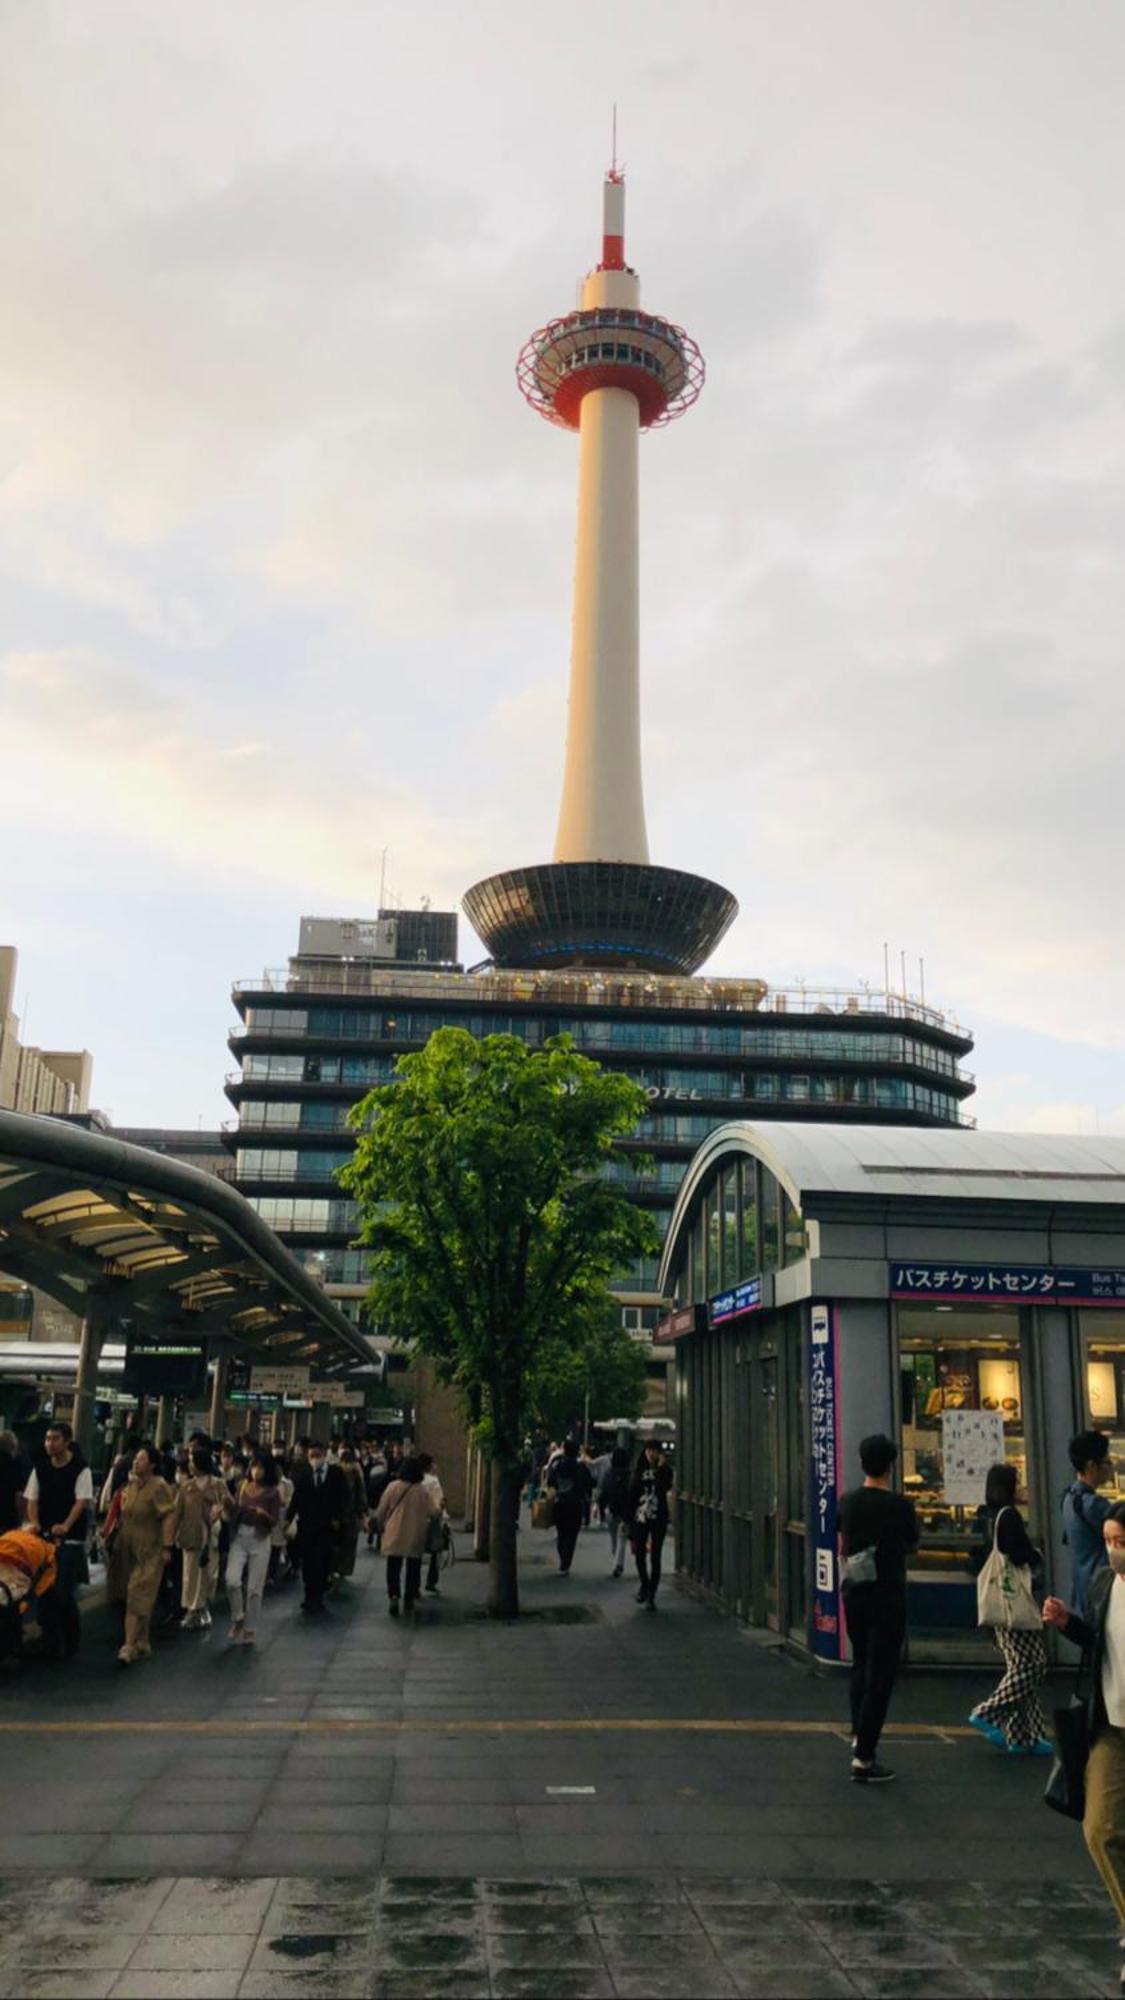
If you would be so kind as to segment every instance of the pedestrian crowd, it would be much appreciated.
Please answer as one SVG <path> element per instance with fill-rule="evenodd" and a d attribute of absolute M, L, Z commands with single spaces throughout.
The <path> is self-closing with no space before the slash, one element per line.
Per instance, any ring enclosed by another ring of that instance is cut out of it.
<path fill-rule="evenodd" d="M 107 1597 L 120 1616 L 118 1661 L 129 1668 L 152 1655 L 152 1629 L 209 1630 L 219 1593 L 225 1593 L 231 1645 L 254 1646 L 265 1592 L 302 1579 L 302 1613 L 322 1616 L 328 1596 L 354 1573 L 360 1541 L 385 1554 L 390 1612 L 411 1614 L 422 1589 L 421 1564 L 429 1556 L 425 1590 L 435 1594 L 453 1541 L 435 1463 L 428 1453 L 405 1456 L 402 1444 L 330 1443 L 301 1438 L 287 1455 L 246 1437 L 218 1443 L 197 1430 L 178 1448 L 136 1441 L 116 1456 L 98 1487 L 67 1422 L 49 1423 L 41 1452 L 30 1461 L 12 1433 L 0 1433 L 0 1656 L 18 1650 L 21 1613 L 34 1601 L 44 1659 L 61 1661 L 77 1653 L 82 1635 L 77 1592 L 89 1579 L 88 1551 L 94 1545 L 105 1560 Z"/>
<path fill-rule="evenodd" d="M 527 1485 L 534 1525 L 554 1528 L 560 1575 L 569 1575 L 580 1533 L 596 1518 L 609 1530 L 610 1574 L 617 1579 L 623 1575 L 627 1549 L 632 1548 L 638 1579 L 637 1602 L 654 1612 L 662 1573 L 662 1552 L 670 1521 L 669 1498 L 673 1482 L 672 1468 L 659 1439 L 646 1440 L 634 1464 L 629 1448 L 622 1446 L 597 1454 L 570 1436 L 561 1443 L 528 1448 L 529 1471 Z"/>
<path fill-rule="evenodd" d="M 437 1467 L 427 1452 L 301 1439 L 287 1455 L 246 1438 L 218 1443 L 197 1431 L 177 1450 L 140 1442 L 116 1457 L 99 1491 L 66 1422 L 49 1423 L 40 1453 L 29 1464 L 11 1433 L 0 1433 L 0 1642 L 5 1604 L 34 1593 L 46 1655 L 65 1660 L 79 1647 L 78 1589 L 88 1575 L 86 1556 L 94 1518 L 106 1562 L 108 1594 L 123 1619 L 118 1660 L 129 1667 L 151 1654 L 153 1621 L 188 1631 L 210 1628 L 216 1598 L 225 1589 L 231 1645 L 253 1647 L 265 1592 L 302 1579 L 301 1612 L 314 1618 L 355 1569 L 361 1537 L 384 1555 L 389 1615 L 410 1617 L 424 1589 L 435 1593 L 451 1536 Z M 976 1520 L 978 1624 L 990 1633 L 1002 1662 L 998 1683 L 966 1720 L 988 1743 L 1011 1757 L 1055 1758 L 1046 1798 L 1082 1822 L 1086 1843 L 1125 1932 L 1125 1504 L 1106 1497 L 1114 1472 L 1107 1436 L 1091 1429 L 1070 1441 L 1072 1476 L 1061 1498 L 1061 1539 L 1070 1561 L 1069 1598 L 1043 1594 L 1044 1556 L 1029 1534 L 1016 1467 L 998 1462 L 989 1470 Z M 907 1633 L 907 1571 L 921 1535 L 915 1507 L 894 1485 L 897 1445 L 875 1433 L 858 1448 L 863 1481 L 840 1497 L 837 1516 L 842 1604 L 850 1648 L 851 1777 L 862 1786 L 885 1786 L 896 1777 L 878 1753 Z M 610 1578 L 620 1579 L 632 1550 L 641 1605 L 655 1611 L 670 1517 L 672 1467 L 660 1440 L 647 1439 L 636 1458 L 623 1446 L 597 1454 L 571 1436 L 556 1445 L 527 1446 L 526 1491 L 533 1526 L 554 1529 L 560 1576 L 569 1575 L 580 1536 L 597 1520 L 607 1531 Z M 1081 1661 L 1074 1699 L 1049 1728 L 1041 1700 L 1049 1669 L 1045 1632 L 1050 1628 L 1078 1649 Z"/>

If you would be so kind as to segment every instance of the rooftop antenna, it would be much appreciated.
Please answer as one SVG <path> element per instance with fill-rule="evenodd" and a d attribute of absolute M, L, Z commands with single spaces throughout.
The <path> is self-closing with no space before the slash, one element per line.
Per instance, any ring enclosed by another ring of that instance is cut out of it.
<path fill-rule="evenodd" d="M 623 181 L 624 177 L 623 167 L 619 167 L 617 153 L 617 106 L 614 102 L 612 109 L 612 130 L 611 141 L 612 161 L 607 178 L 615 184 Z"/>

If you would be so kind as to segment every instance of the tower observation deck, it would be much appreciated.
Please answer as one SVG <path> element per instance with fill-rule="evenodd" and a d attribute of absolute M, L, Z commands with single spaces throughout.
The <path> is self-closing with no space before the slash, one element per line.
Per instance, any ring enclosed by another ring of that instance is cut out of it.
<path fill-rule="evenodd" d="M 704 361 L 694 341 L 677 324 L 641 309 L 639 277 L 625 262 L 624 177 L 613 168 L 604 182 L 602 261 L 585 277 L 580 308 L 533 333 L 518 358 L 517 378 L 528 403 L 551 423 L 579 433 L 579 491 L 566 762 L 553 862 L 503 872 L 477 883 L 463 899 L 466 913 L 497 965 L 530 968 L 577 964 L 647 967 L 653 971 L 692 973 L 706 960 L 737 914 L 737 901 L 727 890 L 699 876 L 650 864 L 644 811 L 640 739 L 638 544 L 638 445 L 640 432 L 666 424 L 692 406 L 704 384 Z"/>

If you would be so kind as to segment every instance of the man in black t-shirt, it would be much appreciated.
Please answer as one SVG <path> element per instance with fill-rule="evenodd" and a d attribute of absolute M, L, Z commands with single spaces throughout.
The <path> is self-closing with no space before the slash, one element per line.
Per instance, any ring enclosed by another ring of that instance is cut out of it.
<path fill-rule="evenodd" d="M 841 1496 L 838 1515 L 846 1624 L 852 1648 L 851 1707 L 853 1735 L 852 1777 L 857 1784 L 889 1783 L 895 1774 L 879 1762 L 876 1754 L 893 1687 L 906 1630 L 906 1568 L 908 1555 L 918 1545 L 919 1533 L 914 1506 L 891 1488 L 891 1473 L 898 1455 L 895 1443 L 878 1433 L 861 1441 L 859 1454 L 865 1477 L 863 1485 Z"/>

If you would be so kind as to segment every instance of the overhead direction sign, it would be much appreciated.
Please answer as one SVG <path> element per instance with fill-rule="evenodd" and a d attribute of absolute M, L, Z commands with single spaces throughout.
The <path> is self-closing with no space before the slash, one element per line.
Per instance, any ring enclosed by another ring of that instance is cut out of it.
<path fill-rule="evenodd" d="M 287 1395 L 303 1395 L 309 1390 L 310 1370 L 308 1366 L 255 1366 L 251 1370 L 249 1387 L 252 1393 L 263 1393 Z"/>

